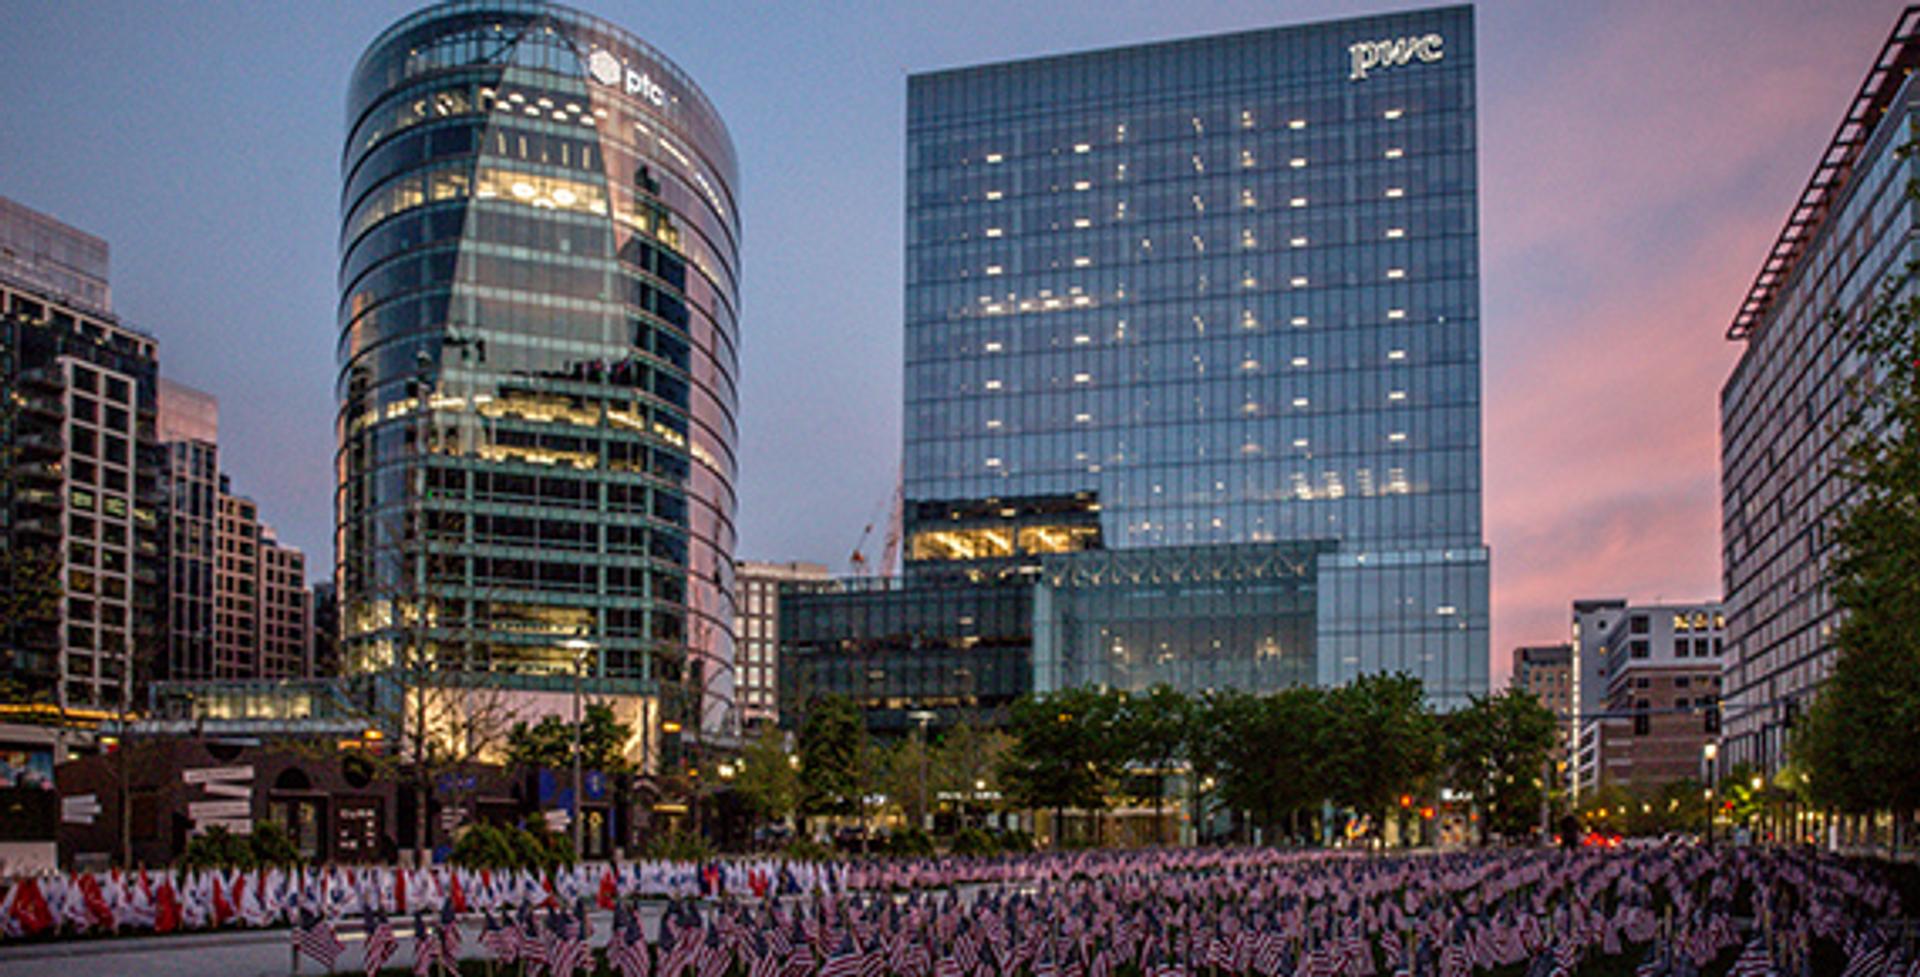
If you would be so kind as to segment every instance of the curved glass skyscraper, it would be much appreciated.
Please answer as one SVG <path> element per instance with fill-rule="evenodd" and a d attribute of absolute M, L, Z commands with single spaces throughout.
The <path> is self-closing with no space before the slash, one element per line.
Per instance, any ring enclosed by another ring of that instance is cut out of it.
<path fill-rule="evenodd" d="M 338 364 L 337 549 L 346 661 L 358 671 L 425 661 L 430 669 L 501 674 L 538 688 L 543 675 L 566 676 L 585 648 L 591 677 L 607 686 L 662 692 L 668 717 L 723 722 L 731 703 L 738 243 L 734 148 L 718 113 L 687 75 L 632 33 L 570 9 L 524 0 L 461 0 L 433 6 L 399 21 L 374 41 L 353 73 L 343 164 Z"/>

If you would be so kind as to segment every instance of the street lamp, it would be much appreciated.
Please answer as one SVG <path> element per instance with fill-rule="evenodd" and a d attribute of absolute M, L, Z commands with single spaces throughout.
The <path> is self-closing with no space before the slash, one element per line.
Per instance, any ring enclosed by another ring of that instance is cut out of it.
<path fill-rule="evenodd" d="M 571 728 L 572 792 L 572 808 L 570 820 L 573 850 L 577 861 L 583 857 L 583 781 L 581 747 L 581 717 L 582 673 L 588 658 L 595 645 L 583 636 L 565 641 L 564 646 L 573 652 L 572 722 Z"/>
<path fill-rule="evenodd" d="M 928 808 L 927 785 L 927 765 L 928 761 L 926 732 L 929 722 L 936 718 L 936 714 L 927 710 L 916 710 L 908 713 L 908 718 L 917 721 L 920 751 L 919 792 L 919 812 L 921 816 L 923 830 L 929 830 L 930 812 Z"/>
<path fill-rule="evenodd" d="M 1712 832 L 1714 817 L 1713 797 L 1714 769 L 1718 751 L 1718 742 L 1709 741 L 1703 747 L 1703 763 L 1705 770 L 1704 780 L 1706 785 L 1704 795 L 1706 802 L 1706 817 L 1705 844 L 1707 848 L 1712 848 Z"/>

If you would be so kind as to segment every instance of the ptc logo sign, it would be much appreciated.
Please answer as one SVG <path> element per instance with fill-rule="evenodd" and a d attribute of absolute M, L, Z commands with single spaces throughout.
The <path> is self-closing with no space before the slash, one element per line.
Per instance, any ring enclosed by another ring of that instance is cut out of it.
<path fill-rule="evenodd" d="M 598 48 L 589 55 L 587 66 L 589 75 L 602 85 L 622 87 L 627 94 L 639 95 L 657 107 L 664 107 L 667 100 L 665 90 L 646 73 L 627 66 L 612 52 Z"/>
<path fill-rule="evenodd" d="M 1422 36 L 1388 40 L 1356 42 L 1348 47 L 1351 65 L 1350 80 L 1358 81 L 1367 78 L 1370 70 L 1404 66 L 1416 60 L 1426 63 L 1438 62 L 1443 56 L 1443 36 L 1435 33 Z"/>

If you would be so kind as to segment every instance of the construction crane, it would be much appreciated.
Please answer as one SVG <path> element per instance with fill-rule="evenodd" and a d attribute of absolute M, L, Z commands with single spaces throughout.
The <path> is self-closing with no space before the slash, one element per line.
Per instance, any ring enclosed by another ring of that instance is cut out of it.
<path fill-rule="evenodd" d="M 903 491 L 903 473 L 897 471 L 895 483 L 890 494 L 879 564 L 871 569 L 866 550 L 878 519 L 871 519 L 866 523 L 850 556 L 850 562 L 853 574 L 857 576 L 892 576 L 897 565 L 901 547 L 904 498 Z"/>

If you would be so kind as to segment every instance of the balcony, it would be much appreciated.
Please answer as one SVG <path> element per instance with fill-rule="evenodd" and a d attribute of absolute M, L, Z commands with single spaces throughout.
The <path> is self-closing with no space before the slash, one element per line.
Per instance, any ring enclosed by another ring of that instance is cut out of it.
<path fill-rule="evenodd" d="M 22 415 L 40 418 L 58 420 L 65 416 L 65 406 L 63 398 L 57 393 L 51 395 L 34 393 L 23 390 L 16 390 L 13 395 Z"/>
<path fill-rule="evenodd" d="M 61 534 L 61 523 L 58 516 L 36 516 L 17 520 L 13 524 L 13 528 L 16 533 L 48 537 L 57 539 Z"/>
<path fill-rule="evenodd" d="M 48 461 L 22 461 L 12 465 L 12 471 L 15 477 L 25 482 L 60 482 L 64 476 L 61 463 Z"/>
<path fill-rule="evenodd" d="M 17 376 L 17 382 L 23 389 L 58 392 L 63 391 L 65 387 L 64 377 L 55 369 L 50 367 L 39 367 L 21 371 Z"/>
<path fill-rule="evenodd" d="M 43 458 L 48 455 L 59 456 L 64 453 L 65 445 L 64 439 L 57 430 L 40 430 L 15 436 L 14 442 L 23 457 L 34 457 Z"/>
<path fill-rule="evenodd" d="M 14 497 L 15 507 L 21 511 L 57 511 L 63 508 L 61 496 L 58 492 L 45 489 L 25 489 L 16 492 Z"/>

